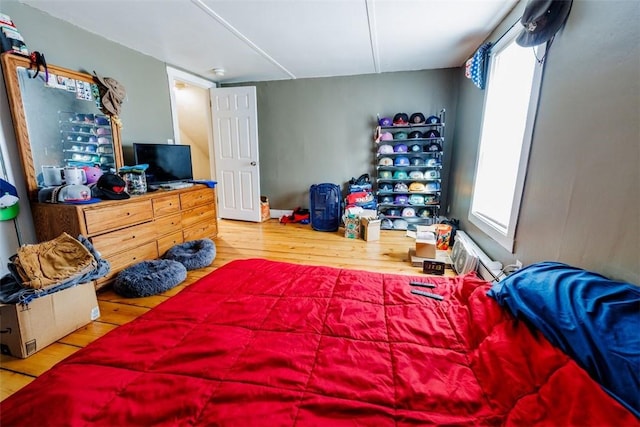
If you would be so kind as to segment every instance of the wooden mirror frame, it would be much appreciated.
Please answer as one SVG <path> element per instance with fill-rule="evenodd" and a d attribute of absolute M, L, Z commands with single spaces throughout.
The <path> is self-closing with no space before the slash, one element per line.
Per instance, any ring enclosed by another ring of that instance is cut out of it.
<path fill-rule="evenodd" d="M 5 83 L 11 112 L 16 139 L 22 164 L 27 191 L 31 201 L 37 201 L 39 188 L 37 180 L 38 173 L 35 169 L 31 144 L 19 80 L 17 71 L 19 67 L 30 68 L 30 59 L 24 56 L 8 52 L 2 54 L 2 65 Z M 117 120 L 110 120 L 112 135 L 113 153 L 116 170 L 124 165 L 121 141 L 120 126 Z M 91 83 L 95 83 L 94 78 L 90 74 L 79 72 L 48 64 L 48 71 L 56 75 Z"/>

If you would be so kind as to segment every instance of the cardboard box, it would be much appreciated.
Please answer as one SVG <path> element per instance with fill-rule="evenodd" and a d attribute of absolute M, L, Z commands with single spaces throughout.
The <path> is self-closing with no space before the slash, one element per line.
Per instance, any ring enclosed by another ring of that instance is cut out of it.
<path fill-rule="evenodd" d="M 362 238 L 366 241 L 375 241 L 380 240 L 381 219 L 377 219 L 362 217 L 361 222 Z"/>
<path fill-rule="evenodd" d="M 415 243 L 415 252 L 417 257 L 433 259 L 436 257 L 436 240 L 423 240 L 417 239 Z"/>
<path fill-rule="evenodd" d="M 348 238 L 356 239 L 360 237 L 360 218 L 354 217 L 345 217 L 343 218 L 345 230 L 345 237 Z"/>
<path fill-rule="evenodd" d="M 27 305 L 19 304 L 0 304 L 0 349 L 3 354 L 9 354 L 15 357 L 25 358 L 83 326 L 98 318 L 100 314 L 94 284 L 90 283 L 77 285 L 33 300 Z"/>
<path fill-rule="evenodd" d="M 268 197 L 264 196 L 260 196 L 261 203 L 260 201 L 261 213 L 261 220 L 262 222 L 267 221 L 270 219 L 270 208 L 269 201 Z"/>
<path fill-rule="evenodd" d="M 412 266 L 419 267 L 423 267 L 425 261 L 436 261 L 441 262 L 445 264 L 446 268 L 452 269 L 451 259 L 449 255 L 448 251 L 436 250 L 436 254 L 435 258 L 417 257 L 415 250 L 416 249 L 410 248 L 408 252 L 408 258 Z"/>

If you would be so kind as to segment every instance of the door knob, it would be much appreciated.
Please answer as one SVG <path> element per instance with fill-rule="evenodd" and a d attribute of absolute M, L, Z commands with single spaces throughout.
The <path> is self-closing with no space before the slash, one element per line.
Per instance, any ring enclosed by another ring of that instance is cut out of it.
<path fill-rule="evenodd" d="M 253 161 L 249 164 L 252 166 L 256 166 L 258 164 L 254 161 Z"/>

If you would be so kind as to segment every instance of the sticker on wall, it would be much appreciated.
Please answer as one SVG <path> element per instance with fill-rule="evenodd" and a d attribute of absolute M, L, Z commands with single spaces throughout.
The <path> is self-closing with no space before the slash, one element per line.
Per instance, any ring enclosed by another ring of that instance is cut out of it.
<path fill-rule="evenodd" d="M 66 77 L 52 73 L 49 73 L 47 83 L 46 81 L 46 86 L 51 88 L 68 91 L 69 92 L 76 92 L 77 87 L 77 83 L 83 83 L 71 78 Z"/>
<path fill-rule="evenodd" d="M 78 80 L 76 80 L 76 98 L 80 100 L 87 100 L 89 101 L 93 100 L 93 97 L 90 83 Z"/>

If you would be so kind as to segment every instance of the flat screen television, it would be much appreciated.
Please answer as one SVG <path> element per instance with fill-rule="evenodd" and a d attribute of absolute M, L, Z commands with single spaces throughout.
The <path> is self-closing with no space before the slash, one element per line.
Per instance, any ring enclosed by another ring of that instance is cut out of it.
<path fill-rule="evenodd" d="M 159 185 L 168 183 L 189 181 L 193 179 L 191 152 L 189 145 L 154 144 L 150 143 L 134 143 L 133 146 L 135 164 L 148 164 L 149 166 L 146 172 L 147 185 Z"/>

